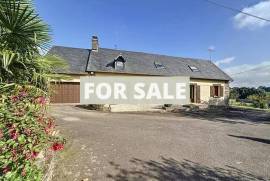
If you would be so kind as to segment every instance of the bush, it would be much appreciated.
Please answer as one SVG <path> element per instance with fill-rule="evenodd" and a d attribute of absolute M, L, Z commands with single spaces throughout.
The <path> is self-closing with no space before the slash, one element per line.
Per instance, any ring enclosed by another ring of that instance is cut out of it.
<path fill-rule="evenodd" d="M 265 92 L 264 94 L 254 95 L 249 96 L 248 99 L 251 100 L 252 100 L 254 107 L 263 109 L 267 109 L 269 108 L 268 105 L 269 97 Z"/>
<path fill-rule="evenodd" d="M 64 140 L 54 135 L 54 121 L 52 117 L 48 116 L 46 111 L 47 109 L 46 105 L 48 101 L 46 97 L 46 93 L 39 89 L 33 86 L 22 86 L 14 84 L 0 84 L 0 141 L 0 180 L 41 180 L 43 170 L 36 162 L 38 156 L 41 152 L 45 153 L 52 149 L 54 151 L 63 149 Z"/>

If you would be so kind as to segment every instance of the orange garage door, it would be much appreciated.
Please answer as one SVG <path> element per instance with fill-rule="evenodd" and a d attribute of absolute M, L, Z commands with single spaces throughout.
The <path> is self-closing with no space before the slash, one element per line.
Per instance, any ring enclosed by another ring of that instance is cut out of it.
<path fill-rule="evenodd" d="M 80 101 L 80 83 L 78 82 L 64 82 L 66 83 L 62 83 L 52 84 L 52 88 L 53 92 L 51 98 L 51 102 L 54 103 L 79 103 Z"/>

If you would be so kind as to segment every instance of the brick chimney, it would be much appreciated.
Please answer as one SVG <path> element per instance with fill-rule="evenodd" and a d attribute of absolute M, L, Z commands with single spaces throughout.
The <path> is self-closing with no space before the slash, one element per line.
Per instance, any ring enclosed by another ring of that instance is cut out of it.
<path fill-rule="evenodd" d="M 98 51 L 99 45 L 98 41 L 98 37 L 96 36 L 92 36 L 92 50 L 94 51 Z"/>

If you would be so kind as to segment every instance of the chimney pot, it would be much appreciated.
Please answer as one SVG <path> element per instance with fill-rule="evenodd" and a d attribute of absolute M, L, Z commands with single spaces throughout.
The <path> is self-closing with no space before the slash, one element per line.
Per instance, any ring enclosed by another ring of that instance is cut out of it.
<path fill-rule="evenodd" d="M 98 51 L 99 46 L 98 37 L 96 36 L 92 36 L 92 50 L 94 51 Z"/>

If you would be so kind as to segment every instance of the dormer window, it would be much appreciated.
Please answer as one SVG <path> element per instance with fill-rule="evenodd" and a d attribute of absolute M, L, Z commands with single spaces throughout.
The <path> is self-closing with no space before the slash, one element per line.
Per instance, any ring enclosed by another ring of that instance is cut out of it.
<path fill-rule="evenodd" d="M 199 69 L 195 66 L 189 66 L 191 65 L 187 66 L 190 68 L 192 72 L 199 72 Z"/>
<path fill-rule="evenodd" d="M 125 63 L 126 61 L 121 54 L 114 60 L 114 68 L 117 70 L 124 70 L 125 66 Z"/>
<path fill-rule="evenodd" d="M 155 67 L 158 69 L 165 69 L 166 68 L 163 64 L 158 62 L 154 62 Z"/>
<path fill-rule="evenodd" d="M 115 62 L 115 68 L 118 69 L 124 69 L 124 62 L 116 61 Z"/>

